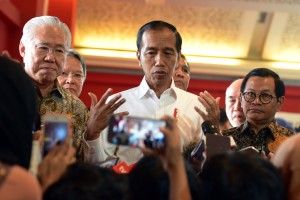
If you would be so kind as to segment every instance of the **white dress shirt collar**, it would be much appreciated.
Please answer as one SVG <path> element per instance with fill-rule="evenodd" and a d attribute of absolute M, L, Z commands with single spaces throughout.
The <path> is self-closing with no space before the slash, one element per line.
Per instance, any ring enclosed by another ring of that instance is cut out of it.
<path fill-rule="evenodd" d="M 143 98 L 146 94 L 152 95 L 150 94 L 155 94 L 155 93 L 149 86 L 146 80 L 145 76 L 144 76 L 138 88 L 138 95 L 139 99 Z M 170 88 L 169 88 L 163 92 L 162 96 L 166 95 L 171 96 L 175 99 L 177 98 L 178 89 L 175 85 L 173 78 L 172 79 L 172 80 Z"/>

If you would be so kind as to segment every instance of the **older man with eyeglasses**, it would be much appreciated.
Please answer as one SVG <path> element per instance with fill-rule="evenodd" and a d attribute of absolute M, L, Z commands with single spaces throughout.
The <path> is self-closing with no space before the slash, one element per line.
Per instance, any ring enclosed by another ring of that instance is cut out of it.
<path fill-rule="evenodd" d="M 88 118 L 88 110 L 82 101 L 58 84 L 57 77 L 62 74 L 64 64 L 71 45 L 71 34 L 67 25 L 58 18 L 53 16 L 41 16 L 30 19 L 23 27 L 23 34 L 19 46 L 19 50 L 20 54 L 23 58 L 24 68 L 26 72 L 32 80 L 36 89 L 36 97 L 39 109 L 39 114 L 42 116 L 48 113 L 62 114 L 66 114 L 70 116 L 73 129 L 73 136 L 72 138 L 73 144 L 77 149 L 77 158 L 84 160 L 83 154 L 84 144 L 84 135 L 89 135 L 100 130 L 104 129 L 103 127 L 107 126 L 107 116 L 111 114 L 121 105 L 126 101 L 121 99 L 121 94 L 115 97 L 105 104 L 107 97 L 112 94 L 112 89 L 108 89 L 98 102 L 97 97 L 92 93 L 92 113 Z M 80 75 L 72 72 L 70 75 L 76 78 L 84 78 Z"/>
<path fill-rule="evenodd" d="M 236 145 L 237 151 L 247 147 L 252 146 L 261 151 L 262 155 L 267 154 L 270 158 L 274 152 L 275 153 L 279 145 L 286 138 L 294 134 L 294 132 L 278 125 L 274 119 L 276 112 L 280 110 L 285 100 L 285 87 L 283 82 L 278 75 L 278 74 L 267 68 L 256 68 L 249 72 L 243 80 L 240 91 L 241 93 L 241 104 L 246 120 L 242 125 L 223 131 L 222 134 L 226 136 L 232 136 L 237 146 Z"/>
<path fill-rule="evenodd" d="M 73 144 L 77 149 L 77 157 L 83 160 L 83 133 L 85 132 L 88 119 L 88 111 L 83 102 L 68 92 L 58 84 L 57 78 L 61 73 L 66 58 L 67 52 L 71 45 L 71 34 L 67 25 L 59 20 L 57 17 L 47 16 L 31 18 L 23 27 L 23 34 L 19 46 L 19 50 L 20 54 L 23 58 L 24 68 L 26 72 L 32 80 L 36 89 L 36 98 L 38 103 L 39 113 L 42 116 L 48 113 L 65 114 L 70 116 L 73 128 Z"/>

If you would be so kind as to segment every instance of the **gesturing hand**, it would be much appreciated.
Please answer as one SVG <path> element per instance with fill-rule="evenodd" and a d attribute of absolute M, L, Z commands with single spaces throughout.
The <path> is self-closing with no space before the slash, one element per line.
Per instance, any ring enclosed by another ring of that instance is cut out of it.
<path fill-rule="evenodd" d="M 108 117 L 113 114 L 114 114 L 115 110 L 119 108 L 126 100 L 123 98 L 121 98 L 121 94 L 117 94 L 111 99 L 106 103 L 107 100 L 110 95 L 112 95 L 113 90 L 110 87 L 103 95 L 100 99 L 99 102 L 96 95 L 92 93 L 89 93 L 90 98 L 91 97 L 90 116 L 87 127 L 86 138 L 88 140 L 92 140 L 96 139 L 100 136 L 100 132 L 104 130 L 107 127 L 108 123 Z M 128 115 L 128 112 L 121 112 L 123 113 L 119 113 L 119 115 Z"/>

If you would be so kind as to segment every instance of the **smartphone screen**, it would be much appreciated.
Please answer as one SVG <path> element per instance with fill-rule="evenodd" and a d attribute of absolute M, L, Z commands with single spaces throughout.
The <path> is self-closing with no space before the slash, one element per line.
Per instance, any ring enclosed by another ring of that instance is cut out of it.
<path fill-rule="evenodd" d="M 45 115 L 43 118 L 43 128 L 44 134 L 43 153 L 44 157 L 54 145 L 58 143 L 63 143 L 67 137 L 68 133 L 69 122 L 69 118 L 67 116 L 63 115 Z"/>
<path fill-rule="evenodd" d="M 161 127 L 166 127 L 166 121 L 139 117 L 127 116 L 121 117 L 123 116 L 114 115 L 109 119 L 108 141 L 113 144 L 126 145 L 133 147 L 163 148 L 164 144 L 164 137 L 163 133 L 158 129 Z"/>

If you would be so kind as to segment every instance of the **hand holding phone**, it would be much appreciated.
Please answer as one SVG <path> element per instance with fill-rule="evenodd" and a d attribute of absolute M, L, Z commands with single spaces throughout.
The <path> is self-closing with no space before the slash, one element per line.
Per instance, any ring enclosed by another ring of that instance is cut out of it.
<path fill-rule="evenodd" d="M 45 156 L 54 145 L 57 144 L 63 143 L 66 139 L 68 135 L 70 123 L 70 118 L 66 115 L 52 114 L 48 114 L 44 116 L 43 117 L 43 136 L 44 134 L 43 141 L 43 155 Z"/>

